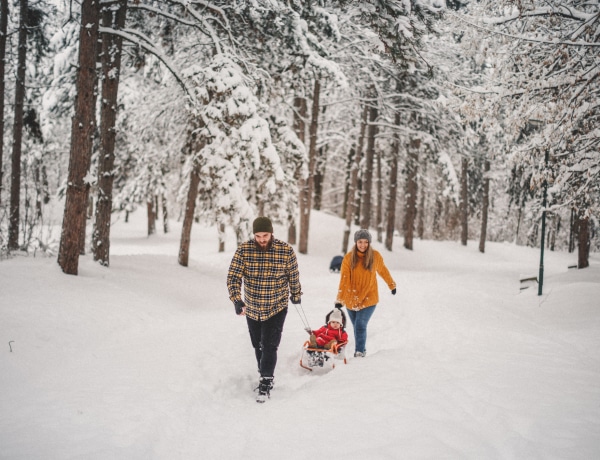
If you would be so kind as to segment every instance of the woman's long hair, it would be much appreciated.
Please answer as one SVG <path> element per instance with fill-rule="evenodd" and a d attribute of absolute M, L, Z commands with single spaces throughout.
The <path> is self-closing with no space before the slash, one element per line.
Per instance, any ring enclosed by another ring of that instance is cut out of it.
<path fill-rule="evenodd" d="M 371 271 L 373 264 L 373 251 L 370 243 L 369 242 L 367 249 L 364 254 L 363 261 L 363 265 L 366 270 Z M 358 256 L 359 251 L 358 250 L 356 243 L 355 243 L 352 249 L 351 254 L 351 268 L 354 269 L 360 260 Z"/>

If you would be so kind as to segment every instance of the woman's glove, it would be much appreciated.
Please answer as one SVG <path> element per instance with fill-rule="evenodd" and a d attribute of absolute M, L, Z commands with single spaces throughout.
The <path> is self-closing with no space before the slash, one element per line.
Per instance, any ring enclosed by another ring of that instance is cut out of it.
<path fill-rule="evenodd" d="M 312 329 L 311 331 L 310 327 L 306 327 L 305 330 L 307 333 L 312 334 Z"/>
<path fill-rule="evenodd" d="M 396 295 L 396 288 L 395 288 L 391 290 L 391 294 L 394 295 Z"/>

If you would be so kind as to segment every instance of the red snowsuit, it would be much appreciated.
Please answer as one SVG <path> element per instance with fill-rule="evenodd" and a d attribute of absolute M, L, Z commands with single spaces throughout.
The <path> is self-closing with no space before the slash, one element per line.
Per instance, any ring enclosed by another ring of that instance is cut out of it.
<path fill-rule="evenodd" d="M 315 334 L 317 345 L 320 347 L 322 347 L 330 342 L 330 341 L 335 340 L 339 343 L 346 342 L 348 338 L 348 334 L 340 328 L 338 329 L 330 328 L 329 324 L 318 329 L 313 331 L 314 336 Z"/>

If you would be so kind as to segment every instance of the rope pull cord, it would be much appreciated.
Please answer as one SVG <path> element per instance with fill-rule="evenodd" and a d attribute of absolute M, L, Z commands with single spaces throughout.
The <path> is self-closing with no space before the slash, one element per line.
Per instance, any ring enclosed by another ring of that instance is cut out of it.
<path fill-rule="evenodd" d="M 300 317 L 301 320 L 305 328 L 309 328 L 312 330 L 309 325 L 308 320 L 301 303 L 299 304 L 293 304 Z"/>

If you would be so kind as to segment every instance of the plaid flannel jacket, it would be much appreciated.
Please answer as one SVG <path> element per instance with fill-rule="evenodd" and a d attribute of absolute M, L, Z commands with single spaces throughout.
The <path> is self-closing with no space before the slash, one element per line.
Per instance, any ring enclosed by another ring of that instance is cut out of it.
<path fill-rule="evenodd" d="M 251 319 L 259 321 L 265 321 L 288 307 L 288 294 L 295 299 L 299 300 L 302 293 L 296 256 L 292 247 L 283 241 L 273 239 L 271 246 L 267 251 L 260 250 L 256 245 L 255 241 L 251 240 L 241 244 L 236 251 L 230 265 L 227 278 L 227 285 L 231 301 L 242 300 L 242 282 L 244 287 L 244 302 L 246 306 L 246 315 Z"/>

